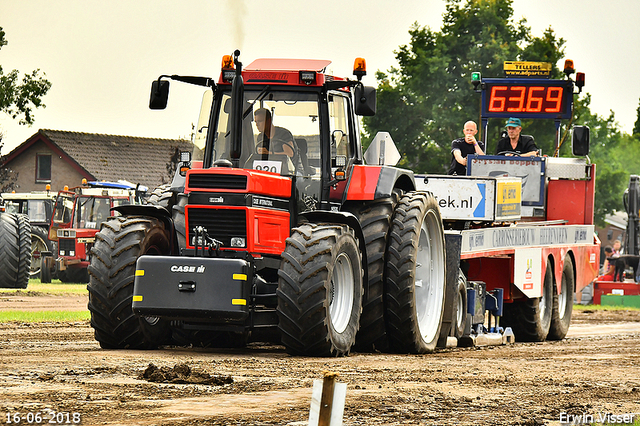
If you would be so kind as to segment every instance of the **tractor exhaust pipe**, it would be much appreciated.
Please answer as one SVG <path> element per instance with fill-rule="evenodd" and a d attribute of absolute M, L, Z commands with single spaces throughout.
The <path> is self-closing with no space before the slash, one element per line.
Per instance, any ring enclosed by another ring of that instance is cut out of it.
<path fill-rule="evenodd" d="M 232 84 L 231 98 L 230 131 L 230 139 L 231 143 L 230 152 L 230 156 L 234 167 L 239 167 L 239 159 L 241 154 L 242 138 L 242 130 L 244 89 L 244 85 L 242 75 L 242 64 L 239 60 L 240 50 L 234 50 L 234 61 L 236 72 Z"/>

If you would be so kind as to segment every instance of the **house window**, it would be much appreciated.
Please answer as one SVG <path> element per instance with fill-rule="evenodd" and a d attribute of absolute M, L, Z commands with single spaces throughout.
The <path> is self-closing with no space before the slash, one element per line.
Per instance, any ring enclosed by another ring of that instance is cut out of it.
<path fill-rule="evenodd" d="M 36 183 L 51 183 L 51 154 L 36 154 Z"/>

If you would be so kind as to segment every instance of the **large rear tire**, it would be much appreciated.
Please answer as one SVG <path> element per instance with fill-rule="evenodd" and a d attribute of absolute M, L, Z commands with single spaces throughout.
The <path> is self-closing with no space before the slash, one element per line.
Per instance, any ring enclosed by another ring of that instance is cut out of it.
<path fill-rule="evenodd" d="M 554 287 L 552 265 L 548 259 L 543 284 L 542 298 L 531 298 L 521 302 L 516 302 L 504 305 L 503 325 L 511 327 L 518 341 L 529 341 L 540 342 L 545 340 L 549 333 L 551 323 Z"/>
<path fill-rule="evenodd" d="M 446 255 L 442 222 L 436 199 L 428 192 L 411 192 L 403 196 L 396 207 L 389 236 L 388 253 L 386 268 L 387 283 L 386 314 L 390 347 L 394 351 L 401 353 L 425 353 L 434 351 L 439 337 L 444 308 L 446 280 Z"/>
<path fill-rule="evenodd" d="M 87 287 L 89 292 L 89 302 L 88 307 L 91 314 L 91 325 L 94 329 L 96 337 L 102 348 L 109 349 L 125 348 L 142 349 L 150 349 L 169 342 L 171 334 L 167 322 L 156 317 L 138 317 L 132 311 L 133 286 L 137 259 L 142 255 L 168 255 L 170 251 L 170 238 L 162 222 L 158 219 L 146 217 L 119 217 L 111 218 L 102 225 L 102 229 L 96 236 L 95 244 L 92 250 L 93 257 L 89 267 L 90 281 Z"/>
<path fill-rule="evenodd" d="M 15 288 L 18 280 L 19 262 L 19 230 L 16 214 L 0 213 L 0 288 Z"/>
<path fill-rule="evenodd" d="M 363 309 L 360 321 L 360 328 L 356 337 L 355 350 L 362 352 L 370 352 L 374 350 L 387 351 L 389 346 L 386 330 L 384 314 L 384 282 L 385 256 L 390 223 L 394 206 L 393 199 L 389 199 L 367 203 L 355 207 L 351 210 L 359 219 L 365 239 L 367 258 L 368 281 L 364 287 Z"/>
<path fill-rule="evenodd" d="M 177 203 L 173 207 L 172 216 L 176 233 L 176 239 L 180 250 L 186 248 L 186 240 L 188 234 L 186 228 L 185 207 L 188 202 L 188 195 L 181 193 L 177 197 Z"/>
<path fill-rule="evenodd" d="M 16 215 L 18 227 L 18 241 L 19 255 L 18 272 L 16 284 L 16 288 L 20 288 L 22 289 L 27 288 L 30 275 L 31 263 L 31 227 L 28 216 L 21 214 Z"/>
<path fill-rule="evenodd" d="M 164 184 L 155 188 L 152 192 L 147 201 L 147 204 L 157 205 L 165 208 L 171 213 L 173 205 L 176 203 L 176 197 L 175 193 L 170 190 L 171 186 L 170 184 Z"/>
<path fill-rule="evenodd" d="M 277 292 L 278 303 L 277 308 L 282 342 L 290 354 L 313 356 L 336 356 L 347 355 L 355 342 L 362 308 L 362 299 L 363 287 L 361 258 L 357 240 L 352 229 L 344 225 L 316 224 L 304 224 L 292 230 L 292 235 L 287 240 L 279 273 L 279 282 Z"/>
<path fill-rule="evenodd" d="M 22 289 L 27 288 L 28 284 L 31 261 L 31 227 L 27 216 L 20 214 L 12 214 L 4 213 L 0 215 L 0 288 L 18 288 Z"/>
<path fill-rule="evenodd" d="M 564 338 L 568 332 L 572 316 L 573 302 L 573 296 L 575 285 L 575 279 L 573 267 L 573 261 L 568 254 L 564 260 L 564 264 L 561 283 L 561 293 L 556 295 L 554 291 L 551 324 L 547 340 L 560 340 Z"/>

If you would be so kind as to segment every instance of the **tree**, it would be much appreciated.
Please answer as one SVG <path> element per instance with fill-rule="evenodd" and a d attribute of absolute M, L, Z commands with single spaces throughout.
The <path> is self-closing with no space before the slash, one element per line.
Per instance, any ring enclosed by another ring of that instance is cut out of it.
<path fill-rule="evenodd" d="M 10 192 L 16 188 L 16 184 L 18 173 L 4 166 L 5 157 L 0 155 L 0 193 L 6 192 Z M 3 143 L 2 141 L 3 137 L 2 133 L 0 133 L 0 154 L 2 151 Z"/>
<path fill-rule="evenodd" d="M 637 119 L 635 123 L 634 124 L 633 132 L 633 136 L 640 139 L 640 105 L 637 109 Z"/>
<path fill-rule="evenodd" d="M 414 23 L 409 32 L 411 37 L 409 45 L 402 46 L 395 52 L 399 67 L 376 73 L 379 84 L 378 115 L 364 119 L 365 136 L 369 138 L 379 131 L 389 131 L 403 157 L 401 165 L 420 172 L 445 173 L 450 161 L 450 145 L 452 140 L 460 136 L 463 123 L 470 119 L 479 120 L 480 96 L 474 92 L 471 83 L 471 73 L 477 71 L 487 78 L 503 75 L 503 62 L 507 60 L 543 61 L 552 63 L 552 77 L 559 77 L 561 73 L 555 65 L 563 55 L 564 39 L 556 37 L 551 27 L 540 37 L 532 37 L 524 19 L 516 23 L 513 18 L 512 0 L 467 0 L 463 5 L 461 0 L 448 0 L 442 30 L 437 32 Z M 524 127 L 531 126 L 542 143 L 544 152 L 553 151 L 554 124 L 525 122 Z M 489 122 L 488 141 L 496 141 L 504 124 L 504 120 Z"/>
<path fill-rule="evenodd" d="M 19 72 L 15 69 L 5 74 L 0 64 L 0 112 L 8 114 L 11 118 L 19 120 L 19 124 L 28 125 L 33 124 L 34 119 L 33 110 L 40 107 L 44 108 L 45 106 L 42 102 L 42 98 L 47 93 L 52 84 L 41 74 L 39 69 L 33 71 L 29 74 L 24 75 L 21 81 L 19 79 Z M 4 157 L 0 157 L 0 191 L 5 192 L 14 189 L 17 174 L 10 170 L 4 167 Z M 5 37 L 5 33 L 0 26 L 0 49 L 8 43 Z M 0 133 L 0 155 L 2 151 L 2 136 Z"/>
<path fill-rule="evenodd" d="M 533 37 L 525 19 L 515 22 L 513 18 L 512 0 L 448 0 L 441 31 L 434 31 L 415 22 L 409 30 L 410 44 L 399 47 L 395 54 L 399 66 L 376 74 L 378 82 L 378 114 L 363 120 L 365 142 L 379 131 L 389 131 L 402 155 L 400 166 L 424 173 L 446 173 L 450 160 L 451 140 L 461 136 L 463 124 L 470 119 L 479 120 L 480 96 L 474 92 L 471 82 L 471 72 L 478 71 L 485 77 L 498 77 L 503 75 L 503 62 L 507 60 L 538 61 L 552 63 L 551 78 L 558 79 L 563 78 L 563 71 L 556 66 L 564 55 L 565 40 L 557 36 L 550 26 L 540 37 Z M 602 226 L 606 214 L 622 209 L 622 194 L 628 181 L 629 173 L 640 174 L 640 158 L 629 158 L 631 153 L 640 152 L 640 106 L 634 132 L 635 138 L 621 132 L 613 114 L 606 118 L 591 113 L 589 94 L 581 94 L 575 101 L 573 118 L 560 124 L 561 140 L 559 155 L 569 155 L 571 145 L 568 131 L 574 123 L 587 124 L 591 130 L 591 158 L 597 165 L 595 221 Z M 534 135 L 538 146 L 545 155 L 553 156 L 555 151 L 556 129 L 553 120 L 523 120 L 523 133 Z M 492 153 L 506 120 L 489 120 L 487 129 L 488 153 Z"/>
<path fill-rule="evenodd" d="M 52 84 L 41 74 L 39 69 L 33 71 L 29 74 L 24 75 L 21 82 L 19 80 L 19 71 L 14 69 L 5 75 L 0 65 L 0 111 L 6 113 L 14 119 L 18 119 L 20 124 L 32 125 L 34 120 L 33 113 L 33 109 L 46 106 L 42 102 L 42 97 L 47 93 Z M 0 26 L 0 49 L 8 43 L 5 37 L 5 33 Z"/>

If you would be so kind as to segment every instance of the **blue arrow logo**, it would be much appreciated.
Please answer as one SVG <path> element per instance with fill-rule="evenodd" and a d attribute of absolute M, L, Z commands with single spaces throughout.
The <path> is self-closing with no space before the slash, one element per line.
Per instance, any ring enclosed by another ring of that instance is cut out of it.
<path fill-rule="evenodd" d="M 484 183 L 477 183 L 477 186 L 479 190 L 481 195 L 481 199 L 476 208 L 474 211 L 473 216 L 476 217 L 484 217 L 485 209 L 486 186 L 486 184 Z"/>

